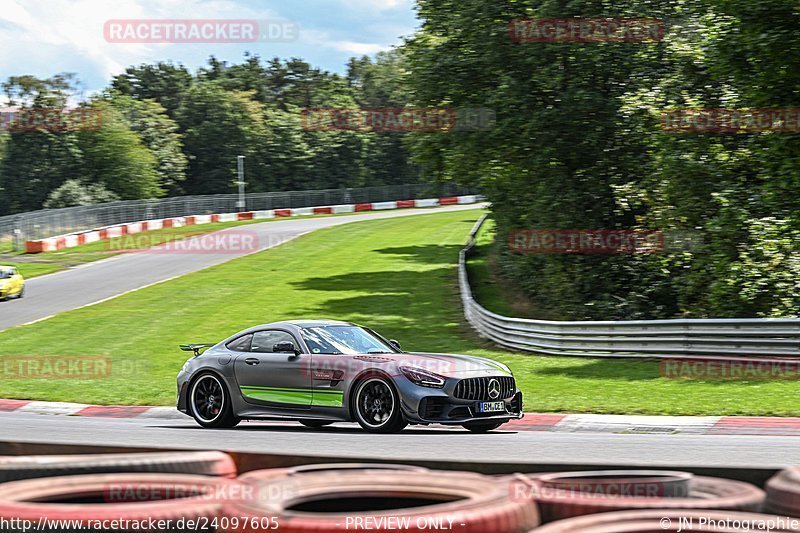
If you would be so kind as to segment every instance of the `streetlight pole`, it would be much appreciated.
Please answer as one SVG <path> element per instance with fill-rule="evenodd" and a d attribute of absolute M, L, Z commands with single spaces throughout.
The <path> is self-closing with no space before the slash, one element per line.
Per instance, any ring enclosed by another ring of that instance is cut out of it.
<path fill-rule="evenodd" d="M 239 198 L 237 203 L 237 207 L 239 212 L 245 211 L 246 207 L 245 194 L 244 169 L 244 162 L 245 156 L 240 155 L 237 156 L 238 172 L 238 190 Z"/>

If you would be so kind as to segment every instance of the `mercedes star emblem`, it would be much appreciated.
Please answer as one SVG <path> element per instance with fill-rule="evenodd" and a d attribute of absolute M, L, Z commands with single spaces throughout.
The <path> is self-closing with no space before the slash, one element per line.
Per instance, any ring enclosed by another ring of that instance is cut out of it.
<path fill-rule="evenodd" d="M 491 399 L 497 399 L 500 395 L 500 385 L 497 379 L 491 379 L 488 384 L 488 394 Z"/>

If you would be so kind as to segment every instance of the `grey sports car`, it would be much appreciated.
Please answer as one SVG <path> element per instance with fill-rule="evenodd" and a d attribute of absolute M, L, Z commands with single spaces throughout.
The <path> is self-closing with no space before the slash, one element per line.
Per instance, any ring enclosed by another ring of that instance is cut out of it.
<path fill-rule="evenodd" d="M 409 424 L 437 424 L 460 425 L 474 432 L 491 431 L 509 420 L 522 417 L 522 396 L 508 367 L 489 359 L 462 355 L 403 352 L 398 341 L 388 340 L 368 328 L 347 322 L 324 320 L 295 320 L 260 325 L 240 332 L 216 344 L 182 344 L 181 349 L 195 352 L 178 375 L 178 410 L 191 416 L 204 428 L 234 428 L 242 419 L 274 419 L 295 420 L 309 427 L 317 428 L 339 421 L 357 421 L 366 431 L 380 433 L 398 432 Z"/>

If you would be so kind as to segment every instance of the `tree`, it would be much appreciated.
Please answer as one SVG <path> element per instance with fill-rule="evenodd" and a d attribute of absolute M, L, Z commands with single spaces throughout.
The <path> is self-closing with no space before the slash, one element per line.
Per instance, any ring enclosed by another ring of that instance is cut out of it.
<path fill-rule="evenodd" d="M 189 89 L 192 83 L 192 77 L 188 70 L 181 64 L 175 65 L 163 62 L 159 62 L 153 65 L 144 64 L 126 69 L 125 73 L 117 76 L 112 80 L 111 88 L 122 94 L 141 100 L 153 99 L 164 107 L 170 117 L 174 118 L 176 112 L 182 101 L 184 95 Z"/>
<path fill-rule="evenodd" d="M 44 204 L 44 208 L 60 208 L 90 205 L 118 200 L 118 196 L 107 190 L 102 184 L 94 184 L 86 185 L 78 180 L 72 179 L 66 181 L 59 187 L 51 192 Z"/>
<path fill-rule="evenodd" d="M 164 191 L 159 182 L 158 161 L 154 154 L 150 151 L 136 132 L 131 129 L 123 114 L 107 102 L 98 101 L 93 103 L 91 107 L 103 115 L 102 126 L 96 131 L 79 132 L 79 144 L 83 157 L 85 183 L 100 184 L 122 199 L 141 199 L 162 196 Z"/>
<path fill-rule="evenodd" d="M 263 115 L 263 106 L 251 99 L 251 93 L 229 93 L 217 82 L 198 82 L 188 91 L 178 112 L 178 121 L 185 134 L 185 149 L 189 159 L 189 176 L 184 186 L 189 194 L 210 194 L 235 192 L 236 158 L 240 154 L 248 157 L 248 168 L 254 168 L 261 163 L 256 156 L 266 136 Z"/>
<path fill-rule="evenodd" d="M 153 100 L 138 100 L 116 93 L 111 93 L 105 97 L 112 107 L 122 113 L 130 128 L 138 134 L 143 143 L 152 153 L 158 161 L 157 168 L 159 187 L 163 189 L 167 195 L 173 196 L 182 193 L 182 183 L 186 178 L 186 169 L 189 161 L 183 151 L 182 137 L 178 131 L 179 127 L 177 123 L 168 116 L 165 109 L 157 102 Z"/>

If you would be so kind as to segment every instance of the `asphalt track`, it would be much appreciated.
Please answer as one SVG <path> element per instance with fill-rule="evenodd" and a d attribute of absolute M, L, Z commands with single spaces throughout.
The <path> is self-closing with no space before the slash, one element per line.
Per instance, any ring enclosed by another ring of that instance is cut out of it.
<path fill-rule="evenodd" d="M 212 235 L 245 236 L 255 245 L 251 246 L 229 246 L 222 252 L 185 253 L 165 252 L 161 246 L 149 250 L 126 253 L 68 270 L 30 279 L 26 284 L 25 298 L 0 304 L 0 330 L 44 319 L 59 313 L 96 303 L 125 293 L 222 263 L 254 252 L 271 248 L 310 231 L 360 221 L 473 209 L 478 208 L 485 204 L 467 204 L 435 208 L 377 211 L 354 215 L 278 220 L 221 230 Z M 186 240 L 187 246 L 191 250 L 190 241 L 200 237 Z"/>
<path fill-rule="evenodd" d="M 487 434 L 473 434 L 464 430 L 439 426 L 410 427 L 398 434 L 388 435 L 367 434 L 354 424 L 341 423 L 315 430 L 293 423 L 247 422 L 232 430 L 202 430 L 188 417 L 169 419 L 109 419 L 55 416 L 24 413 L 0 413 L 0 441 L 146 448 L 216 450 L 358 460 L 455 462 L 476 463 L 599 465 L 680 467 L 777 469 L 800 463 L 800 437 L 697 435 L 623 435 L 592 433 L 561 433 L 508 431 L 500 429 Z"/>

